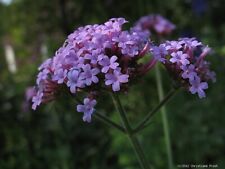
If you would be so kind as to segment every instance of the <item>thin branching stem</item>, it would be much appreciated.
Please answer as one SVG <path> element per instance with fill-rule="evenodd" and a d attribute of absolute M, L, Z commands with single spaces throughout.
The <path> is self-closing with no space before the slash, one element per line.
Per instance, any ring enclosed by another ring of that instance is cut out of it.
<path fill-rule="evenodd" d="M 128 138 L 130 141 L 132 145 L 137 157 L 142 168 L 143 169 L 150 169 L 150 167 L 148 161 L 147 161 L 143 151 L 139 142 L 137 138 L 133 133 L 133 130 L 129 123 L 128 118 L 127 119 L 125 111 L 122 105 L 118 95 L 115 93 L 113 93 L 112 96 L 114 104 L 118 111 L 121 118 L 121 120 L 123 123 L 124 127 L 126 130 Z"/>
<path fill-rule="evenodd" d="M 100 113 L 96 112 L 95 111 L 94 116 L 95 118 L 112 127 L 124 133 L 126 133 L 125 128 L 120 125 L 114 122 L 105 116 Z"/>
<path fill-rule="evenodd" d="M 167 95 L 153 110 L 149 112 L 146 116 L 139 124 L 134 130 L 137 132 L 138 132 L 143 129 L 147 127 L 148 125 L 149 123 L 150 125 L 149 121 L 162 107 L 164 105 L 172 98 L 178 89 L 172 89 Z"/>

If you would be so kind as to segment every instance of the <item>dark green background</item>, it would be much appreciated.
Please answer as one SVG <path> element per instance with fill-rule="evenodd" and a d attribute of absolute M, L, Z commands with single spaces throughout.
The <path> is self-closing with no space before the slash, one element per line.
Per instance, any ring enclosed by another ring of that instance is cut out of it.
<path fill-rule="evenodd" d="M 192 95 L 184 91 L 180 91 L 167 106 L 167 107 L 175 169 L 178 164 L 218 164 L 220 169 L 225 169 L 225 80 L 224 76 L 225 70 L 225 0 L 219 0 L 160 0 L 74 0 L 15 0 L 7 6 L 0 2 L 0 169 L 113 169 L 135 169 L 139 167 L 134 153 L 125 136 L 96 120 L 89 124 L 82 122 L 82 114 L 76 112 L 75 102 L 70 97 L 61 98 L 47 105 L 43 105 L 36 111 L 24 111 L 22 107 L 26 87 L 34 84 L 38 65 L 44 60 L 41 51 L 41 47 L 44 43 L 48 49 L 47 55 L 51 57 L 64 41 L 67 34 L 83 24 L 102 23 L 112 17 L 124 17 L 129 21 L 128 28 L 140 17 L 151 13 L 158 13 L 169 19 L 177 26 L 176 31 L 167 39 L 175 39 L 181 36 L 196 36 L 215 50 L 209 59 L 212 63 L 212 68 L 217 72 L 217 83 L 208 85 L 207 98 L 200 100 L 196 95 Z M 128 115 L 135 125 L 139 120 L 158 103 L 158 99 L 154 69 L 146 75 L 139 84 L 130 88 L 129 94 L 122 96 L 125 107 L 128 111 Z M 161 114 L 159 113 L 154 117 L 152 125 L 141 133 L 140 140 L 151 165 L 156 169 L 166 169 L 168 165 L 162 125 Z M 11 44 L 15 52 L 18 69 L 17 74 L 11 74 L 8 70 L 5 59 L 4 44 Z M 109 96 L 105 95 L 99 101 L 98 108 L 115 121 L 119 121 Z M 166 71 L 162 68 L 164 91 L 168 92 L 172 83 Z"/>

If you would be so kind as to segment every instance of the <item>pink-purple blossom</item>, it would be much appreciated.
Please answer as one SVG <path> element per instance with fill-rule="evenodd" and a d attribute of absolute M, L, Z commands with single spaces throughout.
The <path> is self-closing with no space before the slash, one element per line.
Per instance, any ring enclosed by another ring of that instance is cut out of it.
<path fill-rule="evenodd" d="M 199 77 L 195 77 L 194 79 L 190 81 L 191 87 L 190 85 L 189 91 L 193 94 L 197 93 L 199 97 L 199 98 L 203 98 L 207 96 L 206 95 L 204 91 L 204 90 L 208 88 L 208 84 L 205 82 L 201 82 Z"/>
<path fill-rule="evenodd" d="M 52 76 L 53 81 L 57 81 L 58 84 L 62 84 L 64 81 L 67 75 L 68 70 L 67 72 L 67 70 L 62 70 L 64 69 L 60 68 L 59 69 L 55 71 L 53 77 Z"/>
<path fill-rule="evenodd" d="M 141 30 L 145 31 L 147 30 L 151 32 L 155 32 L 159 35 L 167 35 L 171 33 L 176 27 L 175 25 L 165 18 L 160 15 L 155 14 L 151 14 L 151 15 L 144 16 L 139 19 L 136 23 L 134 27 L 135 30 Z"/>
<path fill-rule="evenodd" d="M 180 65 L 184 66 L 190 63 L 188 59 L 188 55 L 187 54 L 183 54 L 183 52 L 182 51 L 179 51 L 171 53 L 172 58 L 171 56 L 170 61 L 172 63 L 182 64 Z"/>
<path fill-rule="evenodd" d="M 80 75 L 80 70 L 78 69 L 71 69 L 68 73 L 67 77 L 68 79 L 67 83 L 66 83 L 67 85 L 70 89 L 71 93 L 76 93 L 77 89 L 78 88 L 82 88 L 84 87 L 84 83 L 81 79 L 79 75 Z"/>
<path fill-rule="evenodd" d="M 183 70 L 182 77 L 184 79 L 189 79 L 190 81 L 195 80 L 193 79 L 197 77 L 196 69 L 195 71 L 195 66 L 191 64 L 187 66 L 186 65 L 182 65 L 181 69 Z"/>
<path fill-rule="evenodd" d="M 122 74 L 120 70 L 115 70 L 111 73 L 109 73 L 105 75 L 106 80 L 105 83 L 107 85 L 112 85 L 112 90 L 115 91 L 119 91 L 120 89 L 121 84 L 123 83 L 127 83 L 128 81 L 129 75 L 123 74 Z"/>
<path fill-rule="evenodd" d="M 146 66 L 137 61 L 150 52 L 150 41 L 148 32 L 136 31 L 132 29 L 128 30 L 122 30 L 122 26 L 127 22 L 124 18 L 113 18 L 103 24 L 88 25 L 79 28 L 69 35 L 64 44 L 57 50 L 52 58 L 47 60 L 39 67 L 39 71 L 37 79 L 37 85 L 38 93 L 33 98 L 33 110 L 42 103 L 46 103 L 56 98 L 58 92 L 61 92 L 62 86 L 67 87 L 68 91 L 75 97 L 78 97 L 78 92 L 84 92 L 88 98 L 93 98 L 94 104 L 88 103 L 92 101 L 86 99 L 84 105 L 79 107 L 79 111 L 84 112 L 84 121 L 90 122 L 94 107 L 97 102 L 94 98 L 98 97 L 92 93 L 102 93 L 98 91 L 103 89 L 113 92 L 126 91 L 129 86 L 129 81 L 147 72 L 155 64 L 151 64 L 151 66 Z M 148 65 L 153 62 L 149 59 L 147 64 Z"/>
<path fill-rule="evenodd" d="M 168 54 L 167 56 L 161 57 L 162 55 L 159 57 L 157 52 L 152 51 L 152 53 L 157 60 L 164 64 L 167 69 L 176 81 L 180 82 L 179 83 L 193 94 L 198 94 L 199 98 L 205 97 L 205 91 L 208 87 L 208 82 L 211 81 L 215 82 L 216 78 L 215 77 L 215 72 L 211 71 L 209 66 L 209 62 L 205 60 L 206 57 L 211 51 L 209 47 L 205 46 L 194 38 L 181 38 L 176 41 L 167 41 L 159 46 L 164 47 Z"/>
<path fill-rule="evenodd" d="M 97 78 L 97 74 L 101 71 L 97 68 L 92 68 L 90 64 L 87 64 L 82 67 L 82 71 L 80 75 L 80 77 L 84 83 L 85 85 L 89 86 L 93 83 L 98 83 L 99 81 L 98 76 Z"/>
<path fill-rule="evenodd" d="M 159 61 L 164 63 L 166 59 L 165 58 L 165 57 L 168 53 L 164 46 L 162 45 L 158 45 L 160 46 L 156 46 L 152 47 L 152 52 L 155 58 Z"/>
<path fill-rule="evenodd" d="M 215 81 L 215 73 L 210 70 L 209 63 L 205 59 L 210 52 L 210 48 L 204 45 L 194 38 L 182 38 L 175 41 L 167 41 L 159 45 L 154 45 L 149 38 L 150 32 L 155 32 L 159 35 L 166 35 L 175 29 L 174 25 L 164 18 L 158 15 L 152 15 L 141 18 L 135 26 L 128 30 L 123 30 L 122 27 L 127 21 L 123 18 L 113 18 L 103 24 L 97 24 L 80 27 L 68 36 L 63 45 L 57 50 L 52 58 L 47 60 L 39 66 L 39 71 L 36 82 L 37 86 L 37 91 L 32 100 L 33 104 L 32 107 L 34 110 L 42 103 L 46 103 L 55 99 L 59 92 L 69 93 L 74 97 L 84 97 L 83 104 L 77 104 L 77 112 L 83 112 L 83 121 L 90 122 L 97 103 L 97 99 L 102 91 L 117 92 L 125 92 L 136 78 L 142 77 L 146 73 L 153 68 L 157 61 L 161 62 L 179 84 L 187 89 L 193 94 L 197 94 L 201 98 L 205 97 L 205 91 L 208 87 L 208 81 Z M 154 57 L 146 59 L 148 63 L 138 61 L 146 56 L 151 56 L 150 53 Z"/>
<path fill-rule="evenodd" d="M 114 70 L 120 65 L 115 61 L 118 59 L 115 55 L 110 58 L 108 56 L 104 55 L 99 55 L 98 60 L 99 60 L 99 64 L 102 66 L 102 70 L 100 70 L 104 73 L 107 73 L 110 69 Z"/>
<path fill-rule="evenodd" d="M 32 109 L 34 109 L 35 110 L 37 106 L 39 106 L 41 104 L 43 95 L 43 92 L 40 91 L 39 90 L 35 96 L 33 96 L 32 101 L 33 102 Z"/>
<path fill-rule="evenodd" d="M 97 103 L 96 100 L 92 99 L 94 100 L 88 99 L 90 98 L 85 98 L 83 103 L 84 103 L 83 105 L 79 104 L 78 106 L 77 104 L 77 110 L 78 112 L 82 112 L 84 113 L 83 117 L 83 121 L 87 122 L 91 122 L 91 117 L 95 109 L 94 108 L 94 107 L 96 104 Z"/>
<path fill-rule="evenodd" d="M 176 51 L 182 48 L 182 44 L 186 45 L 187 44 L 183 42 L 186 42 L 182 40 L 180 41 L 166 41 L 166 43 L 164 45 L 166 50 L 172 52 L 172 51 Z"/>

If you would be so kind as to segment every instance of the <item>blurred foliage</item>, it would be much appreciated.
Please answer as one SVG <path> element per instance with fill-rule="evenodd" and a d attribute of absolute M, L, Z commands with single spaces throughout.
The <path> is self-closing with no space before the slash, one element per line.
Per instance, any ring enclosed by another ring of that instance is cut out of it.
<path fill-rule="evenodd" d="M 151 13 L 160 13 L 177 25 L 177 31 L 169 39 L 185 36 L 195 36 L 214 49 L 213 57 L 210 58 L 213 68 L 217 74 L 217 83 L 210 86 L 207 93 L 208 97 L 202 100 L 183 91 L 176 95 L 167 106 L 174 160 L 174 164 L 218 164 L 221 169 L 225 168 L 225 108 L 224 104 L 225 98 L 225 81 L 224 77 L 225 67 L 225 18 L 224 11 L 225 5 L 224 0 L 186 0 L 182 1 L 176 0 L 165 1 L 153 0 L 126 0 L 122 1 L 118 0 L 40 0 L 36 1 L 28 0 L 14 0 L 8 5 L 0 3 L 0 108 L 0 169 L 7 169 L 39 169 L 43 168 L 54 169 L 69 169 L 73 168 L 84 169 L 122 168 L 135 169 L 139 167 L 134 153 L 125 136 L 96 120 L 90 124 L 82 123 L 81 114 L 75 111 L 75 104 L 73 100 L 63 97 L 47 105 L 43 105 L 38 111 L 24 110 L 24 95 L 26 87 L 34 84 L 38 65 L 47 57 L 51 57 L 56 49 L 62 44 L 67 34 L 79 26 L 94 23 L 101 23 L 112 17 L 124 17 L 131 22 L 126 26 L 131 26 L 139 17 Z M 158 103 L 158 97 L 156 91 L 154 69 L 138 84 L 132 87 L 127 95 L 122 96 L 125 107 L 128 111 L 129 118 L 135 124 Z M 140 139 L 151 165 L 155 168 L 167 168 L 166 152 L 160 113 L 154 118 L 150 127 L 144 130 Z M 10 44 L 15 51 L 18 70 L 17 74 L 11 74 L 8 70 L 5 58 L 4 48 L 5 44 Z M 108 116 L 119 123 L 119 119 L 115 111 L 109 96 L 106 95 L 99 100 L 98 108 Z M 169 91 L 171 82 L 166 72 L 162 68 L 165 91 Z M 43 51 L 43 46 L 47 48 L 47 53 Z"/>

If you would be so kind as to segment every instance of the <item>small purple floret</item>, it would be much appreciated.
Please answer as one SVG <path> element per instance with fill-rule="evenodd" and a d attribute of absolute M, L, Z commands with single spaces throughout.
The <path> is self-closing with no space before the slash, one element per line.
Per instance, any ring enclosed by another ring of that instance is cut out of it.
<path fill-rule="evenodd" d="M 99 66 L 100 65 L 102 66 L 102 70 L 100 70 L 104 73 L 107 73 L 110 68 L 114 70 L 115 69 L 120 65 L 115 61 L 118 59 L 115 55 L 110 58 L 108 56 L 104 55 L 100 55 L 98 58 L 99 62 Z"/>
<path fill-rule="evenodd" d="M 121 82 L 122 83 L 127 83 L 128 81 L 128 79 L 129 75 L 125 74 L 121 74 L 120 70 L 114 70 L 113 73 L 109 73 L 105 75 L 106 80 L 105 83 L 107 85 L 112 85 L 112 89 L 115 93 L 115 91 L 119 91 L 120 89 Z"/>
<path fill-rule="evenodd" d="M 36 110 L 37 106 L 39 106 L 41 103 L 43 95 L 43 92 L 38 91 L 36 95 L 34 97 L 33 95 L 32 102 L 33 102 L 32 107 L 33 110 Z"/>
<path fill-rule="evenodd" d="M 67 85 L 70 89 L 71 93 L 76 93 L 77 89 L 77 88 L 81 88 L 84 87 L 84 83 L 83 82 L 79 76 L 80 74 L 80 70 L 78 69 L 74 69 L 76 68 L 72 69 L 68 72 L 68 76 L 67 76 L 68 78 Z"/>
<path fill-rule="evenodd" d="M 77 105 L 77 110 L 78 112 L 82 112 L 84 113 L 83 117 L 83 121 L 86 122 L 91 122 L 91 117 L 94 111 L 95 111 L 94 107 L 96 104 L 97 103 L 96 100 L 92 99 L 94 100 L 88 99 L 90 98 L 85 98 L 83 104 L 84 102 L 83 106 L 82 104 Z"/>
<path fill-rule="evenodd" d="M 197 93 L 199 97 L 199 98 L 203 98 L 206 97 L 204 90 L 208 88 L 208 84 L 206 82 L 202 82 L 201 83 L 200 78 L 196 77 L 194 80 L 190 81 L 191 87 L 190 86 L 189 91 L 193 94 Z"/>
<path fill-rule="evenodd" d="M 156 57 L 154 58 L 163 63 L 165 63 L 166 60 L 165 57 L 168 53 L 164 46 L 162 45 L 158 46 L 160 47 L 154 46 L 152 49 L 153 56 Z"/>
<path fill-rule="evenodd" d="M 99 78 L 98 80 L 97 74 L 101 71 L 97 68 L 90 68 L 92 67 L 88 64 L 87 64 L 82 67 L 83 71 L 80 76 L 80 77 L 87 86 L 89 86 L 93 83 L 97 83 L 99 82 Z"/>
<path fill-rule="evenodd" d="M 186 65 L 190 63 L 188 59 L 188 55 L 187 54 L 183 54 L 183 52 L 182 51 L 179 51 L 175 53 L 174 51 L 171 55 L 172 57 L 170 60 L 170 62 L 174 63 L 178 63 L 179 64 L 180 63 L 185 66 Z"/>

